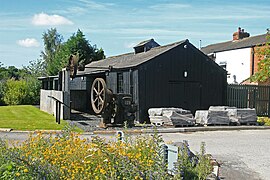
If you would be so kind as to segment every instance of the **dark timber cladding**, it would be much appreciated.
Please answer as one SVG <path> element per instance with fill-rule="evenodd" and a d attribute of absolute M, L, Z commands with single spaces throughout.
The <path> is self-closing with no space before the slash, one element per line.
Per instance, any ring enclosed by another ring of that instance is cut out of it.
<path fill-rule="evenodd" d="M 105 67 L 112 66 L 111 71 L 104 72 L 107 85 L 114 93 L 125 93 L 132 94 L 134 102 L 138 105 L 138 110 L 136 119 L 141 122 L 148 121 L 148 109 L 155 107 L 178 107 L 191 110 L 194 114 L 197 109 L 208 109 L 210 105 L 225 105 L 226 99 L 226 91 L 227 85 L 226 76 L 226 72 L 213 61 L 195 47 L 187 40 L 182 41 L 163 46 L 160 46 L 151 39 L 138 46 L 148 45 L 143 51 L 135 51 L 135 52 L 112 57 L 99 61 L 91 63 L 86 66 L 93 67 Z M 81 76 L 95 76 L 97 69 L 88 68 L 83 72 L 77 72 Z"/>

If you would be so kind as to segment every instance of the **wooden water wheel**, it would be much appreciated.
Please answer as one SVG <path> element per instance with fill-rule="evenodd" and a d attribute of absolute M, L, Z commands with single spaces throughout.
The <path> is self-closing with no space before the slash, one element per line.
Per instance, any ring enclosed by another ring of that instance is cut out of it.
<path fill-rule="evenodd" d="M 91 103 L 93 110 L 96 114 L 101 114 L 101 113 L 104 109 L 105 108 L 108 101 L 107 87 L 105 82 L 104 79 L 100 78 L 96 78 L 93 83 L 91 89 Z"/>

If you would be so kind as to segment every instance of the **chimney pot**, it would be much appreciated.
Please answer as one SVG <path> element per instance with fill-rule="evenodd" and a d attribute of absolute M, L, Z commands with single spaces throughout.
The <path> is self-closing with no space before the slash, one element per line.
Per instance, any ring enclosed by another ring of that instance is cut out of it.
<path fill-rule="evenodd" d="M 238 27 L 238 32 L 241 32 L 241 27 Z"/>
<path fill-rule="evenodd" d="M 233 40 L 239 40 L 250 36 L 250 34 L 246 32 L 245 31 L 245 30 L 240 27 L 239 27 L 237 32 L 233 33 Z"/>

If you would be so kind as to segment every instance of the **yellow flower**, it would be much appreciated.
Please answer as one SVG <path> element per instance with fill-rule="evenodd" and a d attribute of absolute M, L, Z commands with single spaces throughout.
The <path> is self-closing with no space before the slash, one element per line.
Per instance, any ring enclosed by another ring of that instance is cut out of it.
<path fill-rule="evenodd" d="M 138 176 L 135 176 L 135 180 L 141 180 L 144 179 Z"/>
<path fill-rule="evenodd" d="M 20 173 L 18 171 L 15 175 L 18 177 L 19 175 L 20 177 Z"/>
<path fill-rule="evenodd" d="M 104 174 L 107 172 L 105 170 L 101 168 L 100 171 L 103 175 Z"/>
<path fill-rule="evenodd" d="M 23 169 L 24 173 L 28 173 L 29 172 L 28 169 L 24 169 L 24 171 Z"/>

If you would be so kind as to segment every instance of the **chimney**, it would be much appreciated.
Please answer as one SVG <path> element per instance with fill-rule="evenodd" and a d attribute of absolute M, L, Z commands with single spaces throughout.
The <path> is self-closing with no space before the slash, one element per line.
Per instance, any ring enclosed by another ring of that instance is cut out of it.
<path fill-rule="evenodd" d="M 233 33 L 233 40 L 239 40 L 250 36 L 250 34 L 244 31 L 245 30 L 240 28 L 242 27 L 239 27 L 237 32 Z"/>

